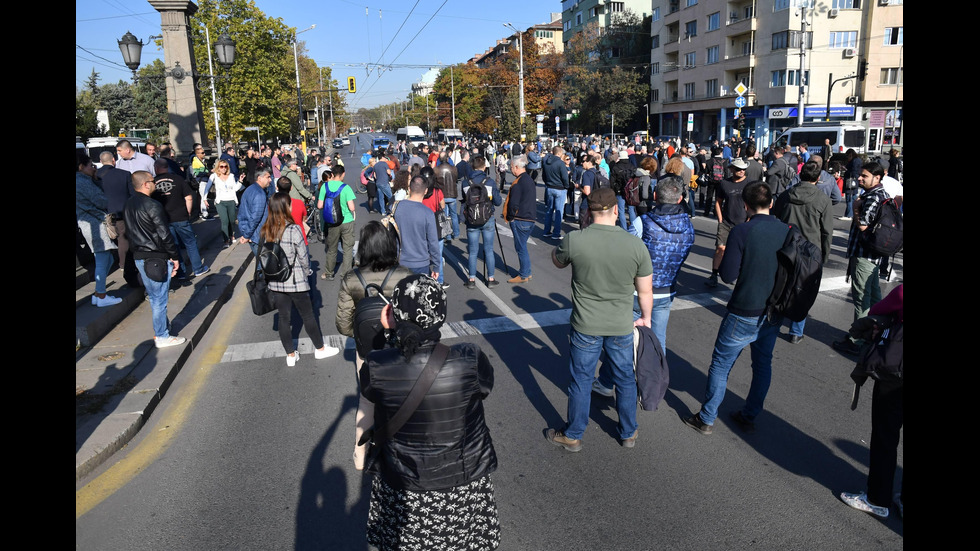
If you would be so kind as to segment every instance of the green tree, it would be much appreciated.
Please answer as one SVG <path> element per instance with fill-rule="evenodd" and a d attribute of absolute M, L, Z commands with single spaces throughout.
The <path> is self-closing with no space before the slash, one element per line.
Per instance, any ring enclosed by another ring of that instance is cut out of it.
<path fill-rule="evenodd" d="M 84 92 L 76 95 L 76 135 L 85 141 L 92 137 L 105 135 L 97 120 L 95 108 L 86 97 L 91 95 Z"/>
<path fill-rule="evenodd" d="M 236 61 L 228 71 L 214 65 L 215 73 L 229 77 L 214 80 L 224 140 L 235 142 L 245 136 L 244 126 L 259 126 L 262 137 L 285 136 L 298 125 L 292 45 L 296 30 L 287 26 L 280 19 L 267 17 L 255 4 L 253 0 L 201 0 L 198 4 L 199 9 L 191 21 L 197 69 L 201 73 L 207 73 L 208 57 L 205 25 L 209 30 L 213 45 L 225 31 L 236 43 Z M 212 108 L 211 93 L 201 93 L 204 110 L 209 112 Z M 204 116 L 207 135 L 215 136 L 213 117 Z"/>
<path fill-rule="evenodd" d="M 110 127 L 108 131 L 111 136 L 129 129 L 137 127 L 140 120 L 137 114 L 136 104 L 133 93 L 132 85 L 121 80 L 117 84 L 110 83 L 100 86 L 94 97 L 97 108 L 108 110 L 109 123 Z"/>
<path fill-rule="evenodd" d="M 155 59 L 153 63 L 144 66 L 139 69 L 139 79 L 137 84 L 131 88 L 135 101 L 135 115 L 138 121 L 134 126 L 150 129 L 150 139 L 158 142 L 163 141 L 169 136 L 169 119 L 164 78 L 165 67 L 161 59 Z"/>

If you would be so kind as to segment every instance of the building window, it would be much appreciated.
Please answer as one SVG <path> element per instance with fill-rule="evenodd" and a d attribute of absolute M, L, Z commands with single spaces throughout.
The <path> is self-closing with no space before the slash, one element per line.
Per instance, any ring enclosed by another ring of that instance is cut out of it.
<path fill-rule="evenodd" d="M 621 54 L 621 49 L 618 47 L 612 47 L 609 51 L 609 57 L 612 58 L 619 58 Z"/>
<path fill-rule="evenodd" d="M 717 30 L 720 26 L 720 12 L 716 12 L 709 15 L 707 19 L 707 30 L 710 31 Z"/>
<path fill-rule="evenodd" d="M 686 83 L 684 86 L 684 99 L 690 100 L 695 98 L 695 83 Z"/>
<path fill-rule="evenodd" d="M 625 7 L 625 2 L 610 2 L 610 13 L 620 13 L 624 11 Z"/>
<path fill-rule="evenodd" d="M 751 41 L 747 41 L 742 43 L 742 55 L 749 55 L 753 53 L 754 51 L 753 44 Z"/>
<path fill-rule="evenodd" d="M 655 49 L 659 48 L 660 44 L 659 35 L 653 35 L 651 39 L 651 49 Z"/>
<path fill-rule="evenodd" d="M 651 64 L 651 74 L 660 74 L 660 64 L 659 62 L 655 62 Z"/>
<path fill-rule="evenodd" d="M 686 7 L 690 7 L 695 5 L 699 2 L 696 0 L 686 0 Z"/>
<path fill-rule="evenodd" d="M 718 80 L 716 79 L 706 80 L 706 85 L 705 96 L 710 98 L 713 97 L 718 97 L 719 93 Z"/>
<path fill-rule="evenodd" d="M 564 31 L 569 31 L 572 27 L 572 21 L 570 20 L 568 20 L 564 22 Z"/>
<path fill-rule="evenodd" d="M 652 21 L 655 22 L 660 20 L 660 8 L 658 7 L 653 9 L 652 14 Z"/>
<path fill-rule="evenodd" d="M 685 24 L 685 38 L 695 37 L 697 34 L 697 20 L 694 21 L 690 21 Z"/>
<path fill-rule="evenodd" d="M 658 102 L 660 101 L 659 96 L 659 89 L 652 89 L 651 92 L 651 98 L 653 102 Z"/>
<path fill-rule="evenodd" d="M 789 86 L 796 86 L 800 85 L 797 79 L 799 74 L 799 70 L 787 70 L 786 85 Z M 805 86 L 808 85 L 809 71 L 804 71 L 804 80 L 802 84 Z"/>
<path fill-rule="evenodd" d="M 753 17 L 754 15 L 754 7 L 751 5 L 747 5 L 744 9 L 744 17 L 745 19 L 749 19 Z"/>
<path fill-rule="evenodd" d="M 774 11 L 779 11 L 788 9 L 790 5 L 790 0 L 774 0 Z"/>
<path fill-rule="evenodd" d="M 860 9 L 861 0 L 832 0 L 832 8 L 837 9 Z"/>
<path fill-rule="evenodd" d="M 719 59 L 719 46 L 712 46 L 707 49 L 706 53 L 706 57 L 705 64 L 711 64 L 718 63 Z"/>
<path fill-rule="evenodd" d="M 815 5 L 815 0 L 795 0 L 793 3 L 795 8 L 796 7 L 798 8 L 801 7 L 813 9 Z"/>
<path fill-rule="evenodd" d="M 855 48 L 857 45 L 857 31 L 839 31 L 835 32 L 830 32 L 829 44 L 829 48 L 835 48 L 839 49 L 844 48 Z"/>
<path fill-rule="evenodd" d="M 882 68 L 881 70 L 880 85 L 898 85 L 903 84 L 903 69 L 895 68 Z"/>
<path fill-rule="evenodd" d="M 582 12 L 577 12 L 575 18 L 575 25 L 578 26 L 582 24 Z"/>
<path fill-rule="evenodd" d="M 684 55 L 684 68 L 691 68 L 696 66 L 696 52 L 689 52 Z"/>
<path fill-rule="evenodd" d="M 777 71 L 771 71 L 771 78 L 770 87 L 784 87 L 786 84 L 785 80 L 786 76 L 786 70 L 781 70 Z"/>
<path fill-rule="evenodd" d="M 798 31 L 783 31 L 772 35 L 772 49 L 774 50 L 800 47 L 800 39 L 801 33 Z M 806 37 L 806 48 L 812 48 L 812 32 L 807 30 Z M 856 40 L 856 31 L 855 33 L 855 42 Z"/>
<path fill-rule="evenodd" d="M 903 45 L 903 27 L 893 27 L 891 28 L 885 28 L 884 43 L 885 46 L 898 45 Z"/>

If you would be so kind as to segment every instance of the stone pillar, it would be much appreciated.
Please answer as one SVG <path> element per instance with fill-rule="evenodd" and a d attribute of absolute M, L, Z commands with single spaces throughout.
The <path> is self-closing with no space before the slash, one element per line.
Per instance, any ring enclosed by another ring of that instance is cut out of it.
<path fill-rule="evenodd" d="M 200 94 L 195 77 L 190 76 L 197 71 L 190 31 L 190 18 L 198 9 L 197 5 L 187 0 L 148 0 L 152 7 L 161 13 L 165 68 L 172 70 L 179 66 L 186 74 L 182 81 L 178 82 L 171 76 L 167 76 L 166 83 L 169 123 L 169 137 L 177 155 L 182 157 L 192 152 L 193 143 L 203 143 L 207 147 Z"/>

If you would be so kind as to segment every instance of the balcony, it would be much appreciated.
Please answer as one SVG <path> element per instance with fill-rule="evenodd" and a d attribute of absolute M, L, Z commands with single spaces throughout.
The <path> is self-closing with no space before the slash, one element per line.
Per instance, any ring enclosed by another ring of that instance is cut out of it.
<path fill-rule="evenodd" d="M 738 95 L 733 91 L 729 91 L 727 94 L 711 96 L 699 95 L 689 98 L 682 97 L 675 93 L 668 93 L 667 98 L 663 102 L 664 105 L 681 104 L 689 104 L 693 108 L 697 103 L 697 108 L 704 109 L 715 109 L 724 107 L 734 109 L 734 100 Z M 751 89 L 742 96 L 746 98 L 748 107 L 754 106 L 756 93 L 755 89 Z"/>
<path fill-rule="evenodd" d="M 726 35 L 731 36 L 758 30 L 758 19 L 755 17 L 741 17 L 737 14 L 732 14 L 732 15 L 726 24 Z"/>

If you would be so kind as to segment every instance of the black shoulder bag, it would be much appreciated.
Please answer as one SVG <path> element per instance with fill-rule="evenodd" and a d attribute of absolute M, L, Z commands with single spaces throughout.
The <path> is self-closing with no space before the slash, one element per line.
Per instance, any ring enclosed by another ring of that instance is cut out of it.
<path fill-rule="evenodd" d="M 370 443 L 369 448 L 366 453 L 365 472 L 377 472 L 375 465 L 378 457 L 387 439 L 396 434 L 407 421 L 415 412 L 443 366 L 450 350 L 448 346 L 437 342 L 423 370 L 406 399 L 395 414 L 383 426 L 367 430 L 358 441 L 359 446 Z"/>

